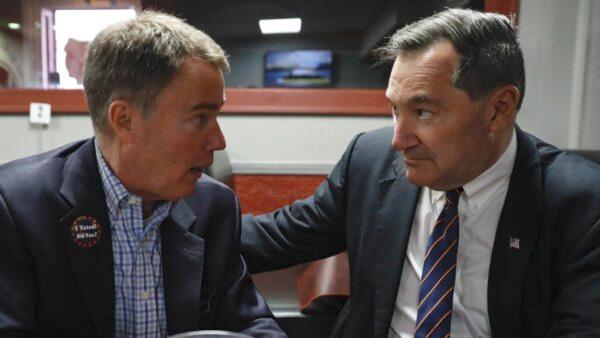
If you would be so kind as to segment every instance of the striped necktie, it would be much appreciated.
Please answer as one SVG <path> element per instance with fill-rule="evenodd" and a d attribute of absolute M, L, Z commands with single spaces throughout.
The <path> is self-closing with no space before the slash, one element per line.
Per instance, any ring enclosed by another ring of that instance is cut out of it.
<path fill-rule="evenodd" d="M 419 300 L 417 310 L 417 318 L 414 337 L 418 338 L 431 337 L 450 337 L 450 329 L 456 268 L 459 233 L 458 203 L 462 187 L 446 192 L 446 199 L 444 207 L 437 220 L 427 246 L 420 283 Z"/>

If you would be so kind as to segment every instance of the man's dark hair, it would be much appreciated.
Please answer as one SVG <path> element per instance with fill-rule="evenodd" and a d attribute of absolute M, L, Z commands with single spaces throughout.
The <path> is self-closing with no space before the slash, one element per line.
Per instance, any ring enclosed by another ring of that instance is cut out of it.
<path fill-rule="evenodd" d="M 452 78 L 454 86 L 466 92 L 472 100 L 477 100 L 489 94 L 494 90 L 503 85 L 515 85 L 521 94 L 517 106 L 519 111 L 525 92 L 525 75 L 523 55 L 518 42 L 516 28 L 506 16 L 493 13 L 484 13 L 467 9 L 449 9 L 408 25 L 400 29 L 392 36 L 387 44 L 377 49 L 376 54 L 380 62 L 394 61 L 399 55 L 415 51 L 420 51 L 432 46 L 437 43 L 447 41 L 452 44 L 460 56 L 459 64 Z"/>

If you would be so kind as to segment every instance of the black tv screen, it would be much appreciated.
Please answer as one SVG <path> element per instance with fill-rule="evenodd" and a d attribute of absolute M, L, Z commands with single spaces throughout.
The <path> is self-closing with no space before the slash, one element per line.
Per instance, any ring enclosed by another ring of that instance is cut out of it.
<path fill-rule="evenodd" d="M 265 87 L 326 87 L 332 85 L 332 65 L 333 53 L 329 50 L 289 50 L 285 51 L 270 51 L 265 54 Z"/>

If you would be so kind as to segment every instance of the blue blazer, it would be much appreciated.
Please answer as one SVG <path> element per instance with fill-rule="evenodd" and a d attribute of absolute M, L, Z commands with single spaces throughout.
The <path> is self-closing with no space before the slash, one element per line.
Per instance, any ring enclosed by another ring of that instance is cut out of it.
<path fill-rule="evenodd" d="M 0 336 L 87 337 L 109 337 L 114 335 L 114 290 L 113 257 L 110 226 L 101 180 L 96 162 L 93 139 L 62 147 L 46 153 L 8 163 L 0 167 Z M 254 337 L 286 337 L 275 322 L 265 302 L 255 289 L 239 254 L 240 222 L 238 200 L 231 190 L 209 177 L 203 175 L 193 195 L 174 204 L 171 214 L 161 225 L 163 275 L 168 334 L 203 329 L 220 329 L 242 332 Z M 102 234 L 91 248 L 77 245 L 69 228 L 79 216 L 90 216 L 96 219 L 102 228 Z"/>
<path fill-rule="evenodd" d="M 516 128 L 517 142 L 516 159 L 495 237 L 490 266 L 488 285 L 488 313 L 493 337 L 600 337 L 600 165 L 564 152 Z M 393 128 L 387 127 L 356 136 L 328 178 L 310 197 L 266 215 L 255 217 L 245 216 L 243 220 L 242 251 L 252 272 L 279 268 L 305 261 L 325 257 L 347 249 L 350 269 L 350 298 L 340 317 L 334 335 L 348 338 L 387 337 L 394 308 L 420 188 L 406 181 L 402 156 L 391 147 Z M 510 246 L 511 238 L 519 239 L 519 249 Z"/>

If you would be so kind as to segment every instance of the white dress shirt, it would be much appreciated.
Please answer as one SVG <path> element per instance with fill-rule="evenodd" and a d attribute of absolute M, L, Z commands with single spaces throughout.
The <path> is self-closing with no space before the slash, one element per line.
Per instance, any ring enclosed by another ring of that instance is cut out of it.
<path fill-rule="evenodd" d="M 459 217 L 459 239 L 456 274 L 451 325 L 451 336 L 456 337 L 491 337 L 487 306 L 487 292 L 489 268 L 494 239 L 500 215 L 505 199 L 516 154 L 516 135 L 514 131 L 509 145 L 497 162 L 477 178 L 463 186 L 464 191 L 460 196 L 458 209 Z M 388 338 L 413 337 L 416 323 L 419 286 L 426 248 L 435 223 L 445 203 L 445 192 L 435 191 L 426 187 L 421 190 L 414 218 L 390 329 Z"/>

